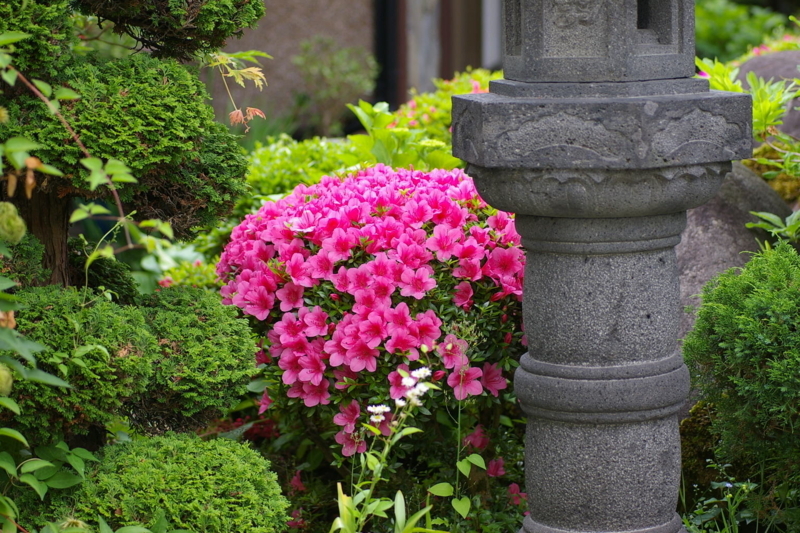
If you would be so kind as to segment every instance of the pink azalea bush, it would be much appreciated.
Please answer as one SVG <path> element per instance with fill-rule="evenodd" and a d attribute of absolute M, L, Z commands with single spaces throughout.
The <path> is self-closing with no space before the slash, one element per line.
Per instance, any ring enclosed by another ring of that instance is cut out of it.
<path fill-rule="evenodd" d="M 266 204 L 236 227 L 217 267 L 224 303 L 239 307 L 257 323 L 264 337 L 256 360 L 269 386 L 261 398 L 261 411 L 279 408 L 311 420 L 315 439 L 327 435 L 345 457 L 366 449 L 363 425 L 369 419 L 365 405 L 402 400 L 415 384 L 409 374 L 424 365 L 441 390 L 430 393 L 417 421 L 422 425 L 437 418 L 437 411 L 454 413 L 460 401 L 472 426 L 481 421 L 481 431 L 497 426 L 497 419 L 482 421 L 482 413 L 498 413 L 521 349 L 521 302 L 524 256 L 512 217 L 483 203 L 471 179 L 460 170 L 427 172 L 395 170 L 379 165 L 344 178 L 324 177 L 318 185 L 299 185 L 290 196 Z"/>

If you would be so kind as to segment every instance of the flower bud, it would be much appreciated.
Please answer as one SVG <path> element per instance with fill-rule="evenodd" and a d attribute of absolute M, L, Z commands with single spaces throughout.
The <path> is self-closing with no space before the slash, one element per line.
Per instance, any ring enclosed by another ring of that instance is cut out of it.
<path fill-rule="evenodd" d="M 440 380 L 445 377 L 446 373 L 447 372 L 442 370 L 438 370 L 434 372 L 433 373 L 431 379 L 435 382 Z"/>
<path fill-rule="evenodd" d="M 24 221 L 18 214 L 16 207 L 12 204 L 8 202 L 0 202 L 0 239 L 10 244 L 17 244 L 23 237 L 26 231 L 26 227 Z"/>
<path fill-rule="evenodd" d="M 0 396 L 8 396 L 12 389 L 13 381 L 13 376 L 11 370 L 4 364 L 0 363 Z"/>

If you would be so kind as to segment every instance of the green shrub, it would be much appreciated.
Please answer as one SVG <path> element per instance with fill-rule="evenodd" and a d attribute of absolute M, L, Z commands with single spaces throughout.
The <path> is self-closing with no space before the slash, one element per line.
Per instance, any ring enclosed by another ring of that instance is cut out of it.
<path fill-rule="evenodd" d="M 695 327 L 684 340 L 684 354 L 693 375 L 694 384 L 703 393 L 703 399 L 713 405 L 716 413 L 711 429 L 719 438 L 717 455 L 736 466 L 764 470 L 771 481 L 800 480 L 800 439 L 796 430 L 800 425 L 800 281 L 800 257 L 790 245 L 781 242 L 775 249 L 768 249 L 754 256 L 744 268 L 728 270 L 707 284 L 702 292 L 703 304 L 699 310 Z"/>
<path fill-rule="evenodd" d="M 766 36 L 785 26 L 788 21 L 786 17 L 769 9 L 755 6 L 744 6 L 729 0 L 699 0 L 696 5 L 696 53 L 699 58 L 716 58 L 723 62 L 732 60 L 746 53 L 750 47 L 758 46 Z"/>
<path fill-rule="evenodd" d="M 27 233 L 18 244 L 9 247 L 11 257 L 0 257 L 0 275 L 8 277 L 23 287 L 46 284 L 51 272 L 43 267 L 44 246 L 31 234 Z"/>
<path fill-rule="evenodd" d="M 94 157 L 121 159 L 139 182 L 117 187 L 123 202 L 135 204 L 138 219 L 158 218 L 170 222 L 178 238 L 191 236 L 193 228 L 214 222 L 221 215 L 228 212 L 235 198 L 244 191 L 245 160 L 225 126 L 214 122 L 213 109 L 205 103 L 208 96 L 205 87 L 189 69 L 172 60 L 159 60 L 143 54 L 110 61 L 77 61 L 63 76 L 68 85 L 80 94 L 82 98 L 62 104 L 62 112 Z M 19 135 L 31 139 L 43 147 L 35 153 L 43 161 L 63 170 L 68 177 L 39 183 L 38 192 L 54 191 L 66 195 L 74 194 L 97 195 L 88 191 L 89 171 L 78 164 L 83 154 L 75 143 L 64 141 L 67 137 L 63 125 L 32 95 L 22 95 L 5 104 L 10 114 L 9 122 L 0 126 L 0 139 Z"/>
<path fill-rule="evenodd" d="M 134 400 L 129 407 L 132 423 L 147 432 L 162 432 L 166 430 L 196 429 L 235 405 L 247 391 L 247 384 L 255 373 L 254 357 L 256 346 L 246 320 L 239 318 L 235 309 L 221 304 L 220 295 L 203 289 L 184 286 L 165 288 L 140 299 L 139 304 L 150 329 L 157 339 L 159 355 L 155 357 L 153 378 L 150 387 Z"/>
<path fill-rule="evenodd" d="M 34 78 L 59 79 L 65 66 L 70 64 L 70 48 L 78 42 L 72 22 L 65 13 L 68 9 L 69 0 L 55 0 L 48 2 L 37 2 L 33 0 L 4 0 L 0 5 L 0 33 L 11 31 L 23 31 L 32 36 L 15 44 L 14 67 L 27 76 Z M 8 90 L 6 85 L 2 90 Z"/>
<path fill-rule="evenodd" d="M 115 24 L 114 31 L 131 35 L 144 47 L 152 51 L 154 56 L 190 59 L 194 54 L 212 52 L 224 46 L 230 36 L 241 37 L 243 28 L 253 27 L 258 19 L 264 15 L 264 3 L 259 0 L 153 0 L 145 2 L 138 0 L 73 0 L 73 5 L 86 14 L 96 15 Z"/>
<path fill-rule="evenodd" d="M 164 276 L 159 282 L 160 285 L 168 287 L 174 285 L 182 285 L 218 291 L 223 284 L 218 279 L 216 272 L 216 264 L 219 260 L 219 256 L 215 256 L 209 263 L 204 263 L 200 260 L 192 261 L 182 261 L 176 266 L 164 272 Z"/>
<path fill-rule="evenodd" d="M 33 445 L 50 443 L 74 436 L 87 434 L 93 429 L 103 431 L 103 426 L 119 412 L 127 399 L 146 390 L 152 373 L 152 361 L 156 348 L 156 340 L 147 328 L 142 313 L 136 308 L 119 306 L 104 299 L 96 299 L 85 304 L 83 292 L 74 289 L 51 286 L 22 289 L 16 295 L 25 308 L 17 313 L 17 329 L 22 334 L 47 347 L 38 355 L 38 367 L 69 382 L 73 388 L 63 389 L 31 381 L 16 381 L 11 397 L 20 404 L 21 414 L 14 417 L 10 424 L 21 431 Z"/>
<path fill-rule="evenodd" d="M 86 481 L 73 491 L 55 494 L 46 503 L 32 502 L 22 511 L 42 523 L 48 519 L 60 522 L 67 518 L 73 518 L 95 525 L 99 514 L 113 528 L 129 525 L 144 525 L 151 528 L 162 513 L 171 526 L 201 533 L 272 533 L 285 529 L 287 501 L 280 493 L 275 474 L 271 472 L 269 462 L 247 446 L 227 439 L 204 441 L 193 435 L 168 434 L 160 437 L 147 438 L 105 447 L 102 451 L 101 462 L 87 469 Z"/>
<path fill-rule="evenodd" d="M 69 240 L 70 256 L 70 270 L 73 286 L 81 287 L 86 286 L 93 289 L 99 289 L 100 287 L 109 292 L 116 303 L 127 305 L 133 304 L 139 293 L 129 265 L 111 258 L 100 257 L 94 260 L 86 271 L 85 265 L 88 256 L 94 248 L 94 244 L 89 244 L 78 238 Z"/>

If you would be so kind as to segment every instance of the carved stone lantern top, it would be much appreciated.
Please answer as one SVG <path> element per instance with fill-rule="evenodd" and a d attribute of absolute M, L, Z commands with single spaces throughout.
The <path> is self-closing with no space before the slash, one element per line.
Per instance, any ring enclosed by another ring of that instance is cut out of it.
<path fill-rule="evenodd" d="M 504 69 L 506 79 L 522 82 L 617 82 L 688 78 L 694 75 L 694 0 L 504 0 L 505 33 L 504 38 Z"/>

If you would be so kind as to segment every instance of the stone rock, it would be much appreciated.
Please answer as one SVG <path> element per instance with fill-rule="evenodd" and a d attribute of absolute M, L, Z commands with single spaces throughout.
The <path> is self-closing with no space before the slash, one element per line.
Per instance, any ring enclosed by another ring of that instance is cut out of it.
<path fill-rule="evenodd" d="M 791 209 L 763 179 L 738 162 L 733 164 L 733 170 L 725 179 L 717 195 L 709 202 L 687 212 L 687 227 L 682 236 L 681 242 L 676 248 L 677 262 L 680 275 L 681 302 L 683 306 L 699 306 L 702 286 L 719 273 L 730 268 L 743 266 L 749 259 L 749 252 L 759 251 L 759 242 L 769 237 L 765 231 L 745 228 L 745 223 L 758 221 L 749 211 L 763 211 L 773 213 L 783 218 L 791 214 Z M 695 313 L 683 313 L 681 320 L 681 339 L 692 328 L 695 318 Z"/>
<path fill-rule="evenodd" d="M 737 77 L 745 87 L 750 87 L 745 78 L 749 72 L 754 72 L 757 76 L 767 80 L 772 79 L 776 80 L 781 79 L 793 80 L 800 77 L 798 69 L 800 65 L 800 51 L 792 50 L 765 54 L 751 58 L 742 65 Z M 794 99 L 789 105 L 789 110 L 783 120 L 784 124 L 778 127 L 781 131 L 796 137 L 800 136 L 800 111 L 794 109 L 800 105 L 800 99 Z"/>

